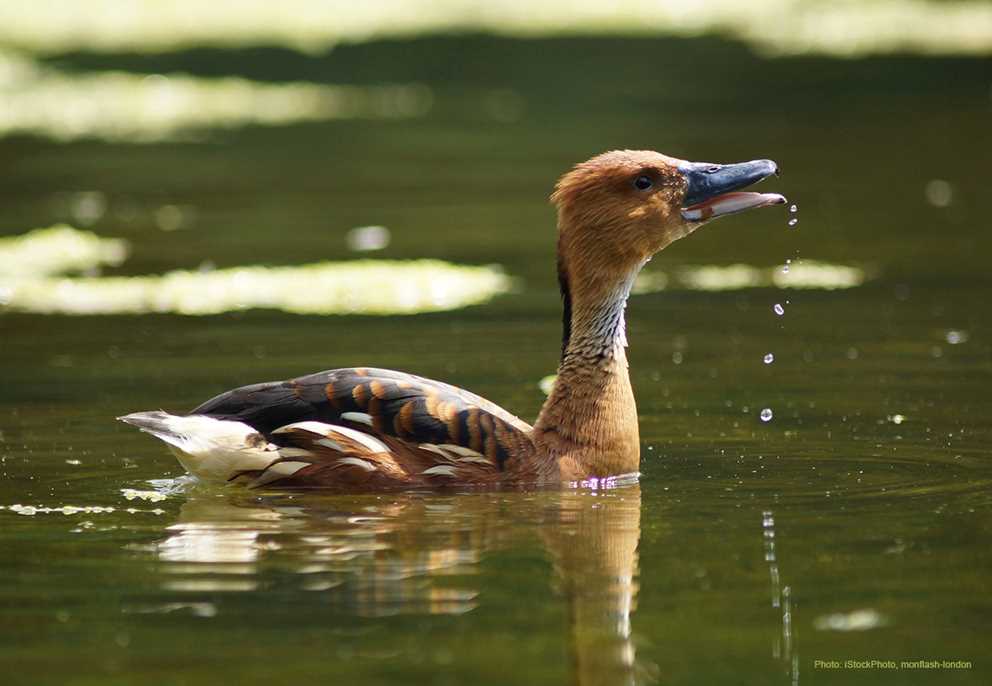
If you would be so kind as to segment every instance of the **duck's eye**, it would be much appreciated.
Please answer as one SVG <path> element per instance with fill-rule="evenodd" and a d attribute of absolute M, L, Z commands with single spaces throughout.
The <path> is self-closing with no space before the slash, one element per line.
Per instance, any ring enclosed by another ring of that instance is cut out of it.
<path fill-rule="evenodd" d="M 639 190 L 644 191 L 649 189 L 653 186 L 653 182 L 651 178 L 645 175 L 639 175 L 634 181 L 634 187 Z"/>

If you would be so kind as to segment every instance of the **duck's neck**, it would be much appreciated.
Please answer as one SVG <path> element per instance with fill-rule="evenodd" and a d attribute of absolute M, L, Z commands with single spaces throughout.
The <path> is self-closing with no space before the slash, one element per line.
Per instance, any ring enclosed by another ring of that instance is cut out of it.
<path fill-rule="evenodd" d="M 639 464 L 639 436 L 635 402 L 628 374 L 624 311 L 631 288 L 639 266 L 618 279 L 572 283 L 566 267 L 559 270 L 565 310 L 562 357 L 553 391 L 545 403 L 535 425 L 535 439 L 545 452 L 555 459 L 562 477 L 568 479 L 611 476 L 637 472 Z"/>

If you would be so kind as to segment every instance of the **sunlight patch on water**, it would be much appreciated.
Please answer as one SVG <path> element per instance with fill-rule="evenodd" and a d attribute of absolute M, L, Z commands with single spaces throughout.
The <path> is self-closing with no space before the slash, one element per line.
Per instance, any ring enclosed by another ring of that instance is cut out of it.
<path fill-rule="evenodd" d="M 140 513 L 148 513 L 160 515 L 166 512 L 158 508 L 147 510 L 143 510 L 135 508 L 116 508 L 112 506 L 76 506 L 72 505 L 54 506 L 13 504 L 8 506 L 0 505 L 0 510 L 7 510 L 15 514 L 26 516 L 32 516 L 40 514 L 60 514 L 69 516 L 80 514 L 106 514 L 120 512 L 131 514 Z"/>
<path fill-rule="evenodd" d="M 128 606 L 123 608 L 123 612 L 127 614 L 169 614 L 177 612 L 187 612 L 196 617 L 203 618 L 212 618 L 218 614 L 217 606 L 213 603 L 207 602 L 170 602 L 151 605 Z"/>
<path fill-rule="evenodd" d="M 820 616 L 814 620 L 814 627 L 820 631 L 838 631 L 843 632 L 868 630 L 888 625 L 887 619 L 874 609 L 862 609 L 846 613 L 838 613 Z"/>
<path fill-rule="evenodd" d="M 166 499 L 167 495 L 156 490 L 139 490 L 126 488 L 121 490 L 121 493 L 125 499 L 130 500 L 140 499 L 150 502 L 158 502 Z"/>
<path fill-rule="evenodd" d="M 208 272 L 176 271 L 157 276 L 25 279 L 0 285 L 6 296 L 6 309 L 47 314 L 119 314 L 172 313 L 186 315 L 205 315 L 258 308 L 275 309 L 298 314 L 364 314 L 387 315 L 449 310 L 484 302 L 508 289 L 508 278 L 496 267 L 456 265 L 437 260 L 385 261 L 366 260 L 351 262 L 327 262 L 288 267 L 239 267 Z"/>
<path fill-rule="evenodd" d="M 4 278 L 34 277 L 77 272 L 85 272 L 103 266 L 116 266 L 122 264 L 128 255 L 128 246 L 124 240 L 102 238 L 93 233 L 79 230 L 64 224 L 38 229 L 19 236 L 0 238 L 0 284 Z"/>
<path fill-rule="evenodd" d="M 37 65 L 31 60 L 0 52 L 0 136 L 16 133 L 30 133 L 63 140 L 91 137 L 114 141 L 149 142 L 180 138 L 191 138 L 207 129 L 228 128 L 252 125 L 282 125 L 305 121 L 360 118 L 383 119 L 423 116 L 431 108 L 431 91 L 422 85 L 336 86 L 300 83 L 268 84 L 241 78 L 208 78 L 183 75 L 138 75 L 120 72 L 66 74 Z"/>
<path fill-rule="evenodd" d="M 717 265 L 698 265 L 681 267 L 667 273 L 654 271 L 642 273 L 635 283 L 633 293 L 637 294 L 655 292 L 668 289 L 679 289 L 709 291 L 726 291 L 768 287 L 796 289 L 818 289 L 829 290 L 853 288 L 861 285 L 868 279 L 865 270 L 859 267 L 809 260 L 792 263 L 788 271 L 773 267 L 764 268 L 741 264 L 723 266 Z"/>
<path fill-rule="evenodd" d="M 179 270 L 152 276 L 58 277 L 52 273 L 68 270 L 82 270 L 102 264 L 119 264 L 127 254 L 123 241 L 110 241 L 62 225 L 0 242 L 0 309 L 50 314 L 120 314 L 169 313 L 203 315 L 257 308 L 275 309 L 298 314 L 366 314 L 387 315 L 449 310 L 485 302 L 510 288 L 510 279 L 496 266 L 465 266 L 437 260 L 369 260 L 318 263 L 281 267 L 251 266 L 205 271 Z"/>
<path fill-rule="evenodd" d="M 566 11 L 539 11 L 528 0 L 495 0 L 485 3 L 485 12 L 475 3 L 451 0 L 412 4 L 403 0 L 385 0 L 364 4 L 335 0 L 284 0 L 278 4 L 261 0 L 178 0 L 137 3 L 132 0 L 88 0 L 84 3 L 0 3 L 0 41 L 47 54 L 73 50 L 154 52 L 206 45 L 233 47 L 253 45 L 281 45 L 315 53 L 341 42 L 449 31 L 488 31 L 510 35 L 605 34 L 674 35 L 725 34 L 767 51 L 783 53 L 821 53 L 850 56 L 890 52 L 989 54 L 992 50 L 992 6 L 973 0 L 875 0 L 871 2 L 822 3 L 811 0 L 766 0 L 760 3 L 742 3 L 732 0 L 685 3 L 647 3 L 640 0 L 573 0 Z"/>

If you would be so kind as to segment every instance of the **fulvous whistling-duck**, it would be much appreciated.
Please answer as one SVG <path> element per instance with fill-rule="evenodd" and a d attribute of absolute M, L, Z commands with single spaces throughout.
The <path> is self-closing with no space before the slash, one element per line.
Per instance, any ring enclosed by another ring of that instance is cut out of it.
<path fill-rule="evenodd" d="M 564 307 L 562 353 L 555 384 L 533 427 L 489 401 L 454 386 L 405 373 L 372 368 L 335 369 L 290 380 L 241 387 L 211 399 L 183 417 L 155 411 L 130 414 L 119 418 L 165 441 L 188 472 L 207 480 L 240 482 L 249 486 L 316 487 L 363 491 L 429 486 L 559 483 L 636 474 L 639 467 L 639 434 L 635 403 L 627 369 L 624 309 L 635 277 L 651 256 L 714 218 L 749 209 L 785 203 L 783 195 L 736 191 L 777 173 L 777 165 L 768 159 L 728 165 L 688 162 L 651 151 L 611 151 L 577 165 L 559 180 L 551 197 L 558 210 L 558 273 Z"/>

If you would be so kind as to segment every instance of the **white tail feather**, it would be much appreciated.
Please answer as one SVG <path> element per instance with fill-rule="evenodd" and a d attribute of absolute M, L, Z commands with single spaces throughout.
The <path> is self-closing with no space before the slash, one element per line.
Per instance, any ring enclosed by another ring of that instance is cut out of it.
<path fill-rule="evenodd" d="M 175 416 L 162 411 L 131 413 L 119 419 L 157 437 L 167 443 L 188 472 L 205 480 L 228 481 L 243 472 L 258 471 L 263 472 L 249 483 L 249 487 L 258 487 L 292 475 L 310 463 L 301 461 L 276 462 L 281 458 L 305 458 L 314 456 L 310 450 L 297 447 L 281 447 L 269 442 L 254 428 L 241 422 L 217 419 L 203 415 Z M 287 425 L 274 430 L 272 434 L 283 434 L 295 430 L 302 430 L 318 436 L 314 443 L 344 453 L 346 448 L 333 439 L 348 439 L 375 453 L 389 452 L 388 446 L 374 437 L 351 428 L 314 421 L 307 421 Z M 376 470 L 374 465 L 357 457 L 345 456 L 339 462 L 371 471 Z"/>
<path fill-rule="evenodd" d="M 168 443 L 185 469 L 193 475 L 208 480 L 226 481 L 242 471 L 265 470 L 278 456 L 277 447 L 267 442 L 255 429 L 245 423 L 216 419 L 202 415 L 176 416 L 160 411 L 134 413 L 118 418 Z"/>

